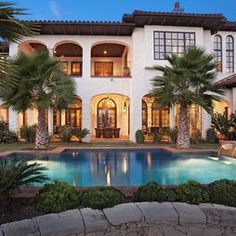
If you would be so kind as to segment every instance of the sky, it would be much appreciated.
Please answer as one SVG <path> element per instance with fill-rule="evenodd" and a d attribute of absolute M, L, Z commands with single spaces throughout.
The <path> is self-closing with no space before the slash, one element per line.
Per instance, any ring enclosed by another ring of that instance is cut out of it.
<path fill-rule="evenodd" d="M 123 13 L 131 13 L 135 10 L 154 11 L 172 11 L 176 0 L 11 0 L 14 2 L 20 7 L 28 9 L 29 15 L 21 17 L 21 19 L 48 20 L 84 20 L 107 21 L 121 21 Z M 231 21 L 236 21 L 236 0 L 181 0 L 181 7 L 188 13 L 222 13 Z"/>

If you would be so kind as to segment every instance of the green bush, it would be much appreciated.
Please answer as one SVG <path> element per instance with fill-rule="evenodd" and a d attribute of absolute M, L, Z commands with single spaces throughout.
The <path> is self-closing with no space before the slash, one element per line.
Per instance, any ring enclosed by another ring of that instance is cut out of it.
<path fill-rule="evenodd" d="M 177 141 L 178 133 L 178 129 L 176 128 L 172 128 L 174 129 L 169 129 L 168 135 L 169 135 L 171 142 L 175 144 Z"/>
<path fill-rule="evenodd" d="M 189 181 L 176 187 L 175 191 L 177 196 L 177 200 L 183 202 L 194 204 L 197 204 L 210 201 L 209 200 L 209 195 L 208 190 L 201 185 L 201 184 L 196 181 L 192 180 L 189 180 Z"/>
<path fill-rule="evenodd" d="M 143 144 L 144 142 L 144 135 L 142 130 L 137 130 L 135 135 L 136 139 L 136 143 L 139 144 Z"/>
<path fill-rule="evenodd" d="M 165 189 L 164 190 L 164 201 L 171 202 L 177 201 L 177 195 L 176 197 L 175 189 L 169 188 Z"/>
<path fill-rule="evenodd" d="M 82 144 L 82 139 L 86 137 L 86 136 L 90 134 L 90 131 L 89 130 L 85 128 L 86 129 L 76 128 L 75 129 L 74 128 L 72 132 L 78 139 L 80 144 L 81 142 Z"/>
<path fill-rule="evenodd" d="M 5 122 L 0 121 L 0 143 L 6 143 L 10 141 L 17 141 L 17 134 L 15 132 L 11 131 L 9 131 L 8 127 L 7 127 Z"/>
<path fill-rule="evenodd" d="M 117 190 L 111 187 L 92 187 L 94 188 L 89 188 L 85 189 L 81 195 L 81 203 L 83 207 L 89 207 L 93 209 L 102 209 L 115 206 L 116 205 L 125 202 L 125 198 L 124 194 Z"/>
<path fill-rule="evenodd" d="M 72 187 L 67 184 L 68 183 L 62 182 L 54 181 L 54 183 L 48 184 L 45 185 L 39 192 L 36 197 L 35 203 L 38 210 L 43 213 L 56 213 L 64 211 L 70 209 L 77 208 L 79 203 L 79 193 Z"/>
<path fill-rule="evenodd" d="M 218 143 L 218 139 L 214 128 L 211 128 L 207 130 L 206 135 L 206 142 L 209 143 L 213 144 Z"/>
<path fill-rule="evenodd" d="M 209 188 L 210 202 L 213 203 L 224 204 L 224 205 L 236 207 L 236 181 L 223 179 L 223 180 L 216 181 L 210 184 L 209 183 L 208 190 Z"/>
<path fill-rule="evenodd" d="M 160 143 L 161 143 L 162 136 L 160 136 L 162 135 L 158 133 L 154 133 L 153 136 L 153 142 L 157 144 Z"/>
<path fill-rule="evenodd" d="M 72 130 L 71 128 L 66 126 L 62 126 L 60 129 L 60 137 L 63 142 L 70 142 L 73 135 Z"/>
<path fill-rule="evenodd" d="M 136 202 L 142 202 L 149 201 L 147 202 L 156 201 L 160 202 L 164 201 L 166 196 L 162 187 L 154 181 L 151 181 L 144 185 L 139 187 L 137 191 L 135 193 L 134 191 L 133 200 Z"/>
<path fill-rule="evenodd" d="M 20 130 L 20 134 L 21 138 L 25 139 L 27 143 L 28 142 L 35 142 L 36 137 L 37 125 L 27 126 L 23 125 L 25 126 L 22 126 Z"/>

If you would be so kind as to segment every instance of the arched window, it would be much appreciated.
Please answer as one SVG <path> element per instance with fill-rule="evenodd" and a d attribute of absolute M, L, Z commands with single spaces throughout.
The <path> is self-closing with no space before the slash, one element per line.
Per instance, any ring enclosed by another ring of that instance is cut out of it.
<path fill-rule="evenodd" d="M 116 119 L 117 121 L 116 112 L 116 103 L 110 98 L 109 97 L 101 99 L 97 106 L 97 127 L 101 129 L 106 128 L 116 128 Z"/>
<path fill-rule="evenodd" d="M 231 73 L 235 72 L 234 71 L 234 40 L 232 36 L 227 36 L 226 41 L 226 72 Z"/>
<path fill-rule="evenodd" d="M 214 39 L 214 52 L 216 60 L 216 64 L 217 64 L 216 68 L 217 72 L 222 72 L 222 40 L 220 36 L 218 35 L 216 35 Z"/>
<path fill-rule="evenodd" d="M 147 131 L 148 126 L 147 123 L 148 116 L 147 112 L 148 114 L 147 104 L 143 99 L 142 101 L 142 130 Z"/>

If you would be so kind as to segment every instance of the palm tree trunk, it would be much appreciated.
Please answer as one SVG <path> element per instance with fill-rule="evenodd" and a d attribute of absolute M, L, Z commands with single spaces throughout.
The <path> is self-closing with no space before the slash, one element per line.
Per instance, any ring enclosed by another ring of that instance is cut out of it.
<path fill-rule="evenodd" d="M 189 148 L 190 146 L 190 139 L 189 128 L 188 111 L 188 106 L 185 104 L 180 104 L 179 124 L 178 130 L 177 147 L 178 148 Z"/>
<path fill-rule="evenodd" d="M 36 136 L 35 147 L 37 149 L 47 149 L 49 145 L 48 131 L 45 122 L 45 110 L 41 109 L 38 109 L 38 127 L 36 132 Z"/>

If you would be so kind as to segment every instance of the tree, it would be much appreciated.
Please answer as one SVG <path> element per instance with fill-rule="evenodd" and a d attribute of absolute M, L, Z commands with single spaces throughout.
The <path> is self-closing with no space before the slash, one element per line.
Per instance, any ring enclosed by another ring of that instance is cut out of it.
<path fill-rule="evenodd" d="M 19 43 L 24 37 L 29 36 L 36 34 L 39 29 L 38 25 L 34 23 L 27 21 L 23 21 L 16 18 L 21 15 L 26 15 L 25 9 L 19 8 L 14 7 L 14 3 L 4 2 L 0 2 L 0 38 L 6 41 L 16 42 Z M 2 58 L 0 58 L 0 77 L 4 76 L 5 70 L 5 60 Z"/>
<path fill-rule="evenodd" d="M 32 163 L 28 164 L 26 160 L 19 160 L 15 158 L 14 159 L 8 158 L 1 158 L 0 163 L 0 194 L 1 200 L 5 200 L 8 204 L 12 198 L 16 193 L 16 192 L 20 187 L 24 186 L 28 186 L 32 184 L 33 183 L 41 183 L 49 179 L 45 176 L 43 173 L 47 168 L 44 167 L 37 163 Z"/>
<path fill-rule="evenodd" d="M 223 91 L 214 84 L 216 63 L 213 55 L 205 53 L 204 49 L 196 48 L 189 49 L 181 56 L 174 54 L 167 56 L 168 65 L 164 66 L 156 66 L 153 68 L 162 73 L 163 74 L 152 79 L 153 87 L 151 94 L 155 96 L 158 107 L 172 107 L 178 104 L 180 108 L 178 129 L 177 148 L 190 148 L 189 122 L 188 117 L 188 109 L 193 103 L 203 108 L 210 114 L 212 110 L 213 100 L 219 101 Z"/>
<path fill-rule="evenodd" d="M 74 98 L 75 85 L 71 77 L 66 76 L 63 74 L 61 65 L 59 60 L 50 57 L 48 51 L 42 51 L 40 52 L 36 52 L 31 55 L 27 55 L 21 52 L 16 55 L 9 63 L 7 67 L 7 75 L 0 82 L 0 97 L 6 105 L 11 107 L 18 112 L 23 112 L 29 109 L 36 108 L 38 112 L 38 124 L 36 134 L 35 149 L 45 149 L 49 146 L 48 131 L 46 126 L 45 117 L 46 111 L 50 106 L 56 109 L 66 108 L 68 104 L 72 102 Z"/>

